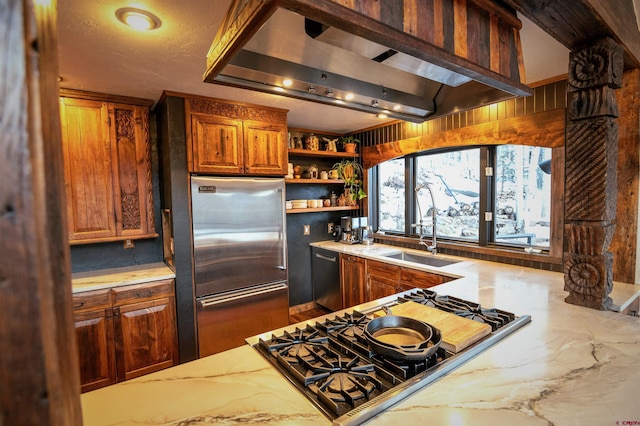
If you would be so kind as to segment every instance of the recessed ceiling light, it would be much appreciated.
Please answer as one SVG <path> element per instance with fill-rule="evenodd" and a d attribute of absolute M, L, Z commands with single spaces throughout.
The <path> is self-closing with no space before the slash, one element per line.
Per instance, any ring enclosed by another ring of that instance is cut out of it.
<path fill-rule="evenodd" d="M 347 93 L 345 96 L 345 100 L 349 101 L 354 99 L 354 94 L 352 93 Z"/>
<path fill-rule="evenodd" d="M 151 30 L 159 28 L 161 26 L 161 22 L 158 17 L 147 11 L 140 9 L 127 7 L 118 9 L 115 14 L 119 21 L 132 28 L 141 31 Z"/>
<path fill-rule="evenodd" d="M 282 85 L 286 87 L 290 87 L 293 83 L 291 79 L 285 79 L 282 81 Z"/>
<path fill-rule="evenodd" d="M 385 119 L 388 118 L 388 115 L 383 113 L 379 113 L 378 112 L 377 117 L 381 119 Z"/>
<path fill-rule="evenodd" d="M 400 111 L 402 108 L 402 106 L 397 104 L 398 105 L 396 105 L 392 108 L 396 111 Z"/>
<path fill-rule="evenodd" d="M 274 89 L 275 91 L 280 92 L 285 92 L 285 89 L 281 87 L 277 86 L 275 86 Z"/>

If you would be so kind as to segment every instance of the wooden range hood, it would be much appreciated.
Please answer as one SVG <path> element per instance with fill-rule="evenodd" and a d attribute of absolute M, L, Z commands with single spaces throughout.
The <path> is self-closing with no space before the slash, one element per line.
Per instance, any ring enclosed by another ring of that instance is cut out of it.
<path fill-rule="evenodd" d="M 532 91 L 522 83 L 524 73 L 519 32 L 521 25 L 514 11 L 487 0 L 404 0 L 392 1 L 313 0 L 234 0 L 208 52 L 204 81 L 234 86 L 339 106 L 376 114 L 384 111 L 390 117 L 415 122 L 496 102 L 517 96 L 528 96 Z M 282 85 L 283 78 L 290 78 L 294 83 L 287 88 Z M 356 96 L 350 100 L 345 96 L 351 92 Z"/>

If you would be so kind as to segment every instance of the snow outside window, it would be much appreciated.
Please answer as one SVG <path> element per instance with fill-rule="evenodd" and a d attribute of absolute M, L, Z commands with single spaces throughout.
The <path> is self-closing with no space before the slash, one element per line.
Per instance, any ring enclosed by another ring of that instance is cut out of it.
<path fill-rule="evenodd" d="M 388 161 L 381 163 L 378 167 L 379 215 L 379 230 L 386 231 L 404 233 L 405 229 L 405 160 L 402 158 Z"/>
<path fill-rule="evenodd" d="M 429 182 L 434 193 L 435 205 L 434 207 L 429 192 L 426 188 L 419 190 L 417 200 L 421 206 L 423 223 L 429 227 L 432 222 L 432 209 L 436 208 L 437 216 L 437 236 L 474 241 L 478 241 L 480 188 L 480 148 L 474 148 L 443 153 L 419 156 L 416 160 L 416 182 L 418 186 Z M 432 235 L 432 227 L 425 228 L 425 235 Z M 415 217 L 420 220 L 417 208 Z"/>
<path fill-rule="evenodd" d="M 551 185 L 550 166 L 552 150 L 548 148 L 526 146 L 504 145 L 496 148 L 496 208 L 494 224 L 495 228 L 495 241 L 501 243 L 530 245 L 545 247 L 549 247 L 551 201 Z"/>

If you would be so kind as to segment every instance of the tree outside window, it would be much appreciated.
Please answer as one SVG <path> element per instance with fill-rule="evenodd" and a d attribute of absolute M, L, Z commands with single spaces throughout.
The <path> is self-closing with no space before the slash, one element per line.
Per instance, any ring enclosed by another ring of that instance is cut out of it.
<path fill-rule="evenodd" d="M 548 148 L 510 145 L 485 148 L 468 148 L 432 154 L 427 153 L 391 160 L 378 165 L 378 230 L 410 236 L 417 234 L 416 229 L 407 226 L 407 218 L 412 217 L 418 224 L 422 218 L 425 236 L 432 235 L 432 214 L 434 207 L 437 215 L 437 235 L 446 239 L 476 242 L 482 245 L 494 243 L 503 245 L 548 247 L 550 238 L 551 192 L 550 166 L 552 150 Z M 486 223 L 484 212 L 480 212 L 480 199 L 487 199 L 486 205 L 494 207 L 492 211 L 494 238 L 489 235 L 480 241 L 480 227 Z M 481 170 L 481 153 L 487 149 L 494 162 L 494 169 L 491 186 L 482 183 L 483 175 Z M 434 193 L 435 207 L 426 188 L 416 192 L 415 188 L 429 183 Z M 495 188 L 495 200 L 488 200 L 493 195 L 488 192 L 490 187 Z M 415 170 L 415 176 L 406 176 L 407 164 L 409 170 Z"/>
<path fill-rule="evenodd" d="M 476 148 L 421 156 L 416 158 L 416 168 L 417 172 L 416 181 L 417 185 L 429 183 L 434 193 L 435 207 L 433 206 L 429 192 L 425 189 L 420 190 L 417 195 L 423 215 L 422 219 L 425 224 L 430 225 L 432 220 L 432 209 L 435 208 L 437 213 L 437 236 L 478 241 L 480 186 L 480 150 Z M 428 228 L 426 235 L 431 235 L 431 228 Z M 416 219 L 420 219 L 417 212 Z"/>
<path fill-rule="evenodd" d="M 550 234 L 551 190 L 550 163 L 552 150 L 548 148 L 526 146 L 504 145 L 496 148 L 496 208 L 494 224 L 496 242 L 517 243 L 521 244 L 548 247 Z"/>
<path fill-rule="evenodd" d="M 378 228 L 383 231 L 387 231 L 404 233 L 405 227 L 405 160 L 402 158 L 388 161 L 383 163 L 378 166 L 379 220 Z"/>

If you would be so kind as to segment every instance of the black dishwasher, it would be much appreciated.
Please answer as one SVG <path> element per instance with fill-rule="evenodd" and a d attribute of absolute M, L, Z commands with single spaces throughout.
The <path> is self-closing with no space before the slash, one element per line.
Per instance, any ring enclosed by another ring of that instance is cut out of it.
<path fill-rule="evenodd" d="M 336 252 L 316 247 L 312 247 L 312 283 L 315 303 L 330 310 L 335 311 L 343 309 L 342 297 L 340 285 L 339 254 Z"/>

